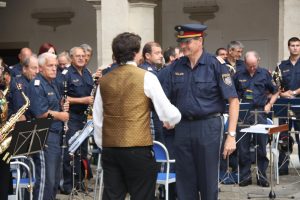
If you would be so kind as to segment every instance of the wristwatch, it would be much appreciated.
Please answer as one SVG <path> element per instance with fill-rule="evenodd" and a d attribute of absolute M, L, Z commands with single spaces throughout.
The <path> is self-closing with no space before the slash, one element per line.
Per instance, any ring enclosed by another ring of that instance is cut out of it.
<path fill-rule="evenodd" d="M 297 95 L 296 91 L 294 91 L 292 92 L 295 97 Z"/>
<path fill-rule="evenodd" d="M 228 134 L 229 135 L 233 137 L 236 137 L 236 132 L 234 131 L 229 131 Z"/>

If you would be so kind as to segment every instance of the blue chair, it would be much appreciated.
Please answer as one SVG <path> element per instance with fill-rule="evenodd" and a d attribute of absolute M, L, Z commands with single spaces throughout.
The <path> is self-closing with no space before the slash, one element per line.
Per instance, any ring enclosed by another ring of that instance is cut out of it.
<path fill-rule="evenodd" d="M 170 160 L 169 158 L 169 154 L 167 148 L 161 143 L 157 141 L 154 141 L 153 149 L 155 153 L 155 157 L 157 162 L 164 164 L 166 167 L 165 173 L 162 169 L 162 171 L 158 173 L 157 178 L 157 184 L 166 186 L 165 187 L 166 195 L 165 194 L 166 198 L 164 199 L 168 200 L 169 194 L 169 184 L 172 183 L 176 182 L 176 174 L 174 173 L 170 173 L 170 163 L 175 163 L 175 160 Z"/>
<path fill-rule="evenodd" d="M 15 179 L 13 179 L 13 186 L 16 192 L 15 193 L 16 200 L 19 199 L 23 199 L 22 194 L 22 189 L 27 189 L 29 192 L 30 197 L 29 195 L 30 200 L 33 198 L 32 193 L 35 182 L 35 166 L 33 161 L 30 157 L 22 156 L 14 156 L 11 161 L 10 164 L 11 170 L 13 174 L 15 177 Z M 26 177 L 22 176 L 21 171 L 26 173 Z"/>

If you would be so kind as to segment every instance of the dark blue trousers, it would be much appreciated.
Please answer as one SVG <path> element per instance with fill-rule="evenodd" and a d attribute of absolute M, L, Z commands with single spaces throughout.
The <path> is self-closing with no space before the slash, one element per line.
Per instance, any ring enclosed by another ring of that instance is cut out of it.
<path fill-rule="evenodd" d="M 55 133 L 49 132 L 48 138 L 46 143 L 47 147 L 41 152 L 33 155 L 33 159 L 35 164 L 36 174 L 36 181 L 33 190 L 33 200 L 51 200 L 55 199 L 55 198 L 59 184 L 60 178 L 61 154 L 61 133 Z"/>
<path fill-rule="evenodd" d="M 243 182 L 244 180 L 251 179 L 251 165 L 252 161 L 251 157 L 250 150 L 251 139 L 253 139 L 255 146 L 256 144 L 257 156 L 257 163 L 260 174 L 265 178 L 263 178 L 265 181 L 266 177 L 266 171 L 268 167 L 269 161 L 267 157 L 266 147 L 268 140 L 268 135 L 264 134 L 250 133 L 246 133 L 238 132 L 237 138 L 238 144 L 237 142 L 238 147 L 240 174 L 240 181 Z M 261 113 L 262 114 L 258 114 L 257 121 L 257 123 L 262 124 L 267 124 L 266 115 Z M 255 116 L 252 114 L 246 119 L 245 123 L 251 125 L 255 124 Z"/>
<path fill-rule="evenodd" d="M 176 170 L 177 182 L 176 180 L 178 200 L 194 200 L 199 199 L 199 192 L 203 200 L 218 200 L 218 180 L 219 158 L 221 142 L 221 136 L 223 133 L 223 121 L 222 117 L 209 118 L 211 119 L 190 121 L 183 119 L 181 121 L 175 128 L 175 148 Z"/>

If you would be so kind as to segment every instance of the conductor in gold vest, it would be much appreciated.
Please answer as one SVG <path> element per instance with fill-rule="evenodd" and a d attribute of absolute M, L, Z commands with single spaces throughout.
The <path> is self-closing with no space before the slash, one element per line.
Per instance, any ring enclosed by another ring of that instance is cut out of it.
<path fill-rule="evenodd" d="M 103 199 L 124 200 L 128 192 L 133 200 L 154 200 L 155 186 L 158 169 L 152 148 L 153 142 L 150 131 L 150 103 L 152 102 L 160 119 L 166 128 L 172 128 L 180 121 L 181 115 L 177 108 L 172 105 L 166 97 L 156 76 L 149 72 L 137 67 L 141 58 L 141 54 L 140 50 L 141 40 L 140 36 L 132 33 L 125 32 L 115 37 L 112 43 L 112 49 L 118 66 L 101 78 L 95 99 L 93 116 L 95 131 L 94 129 L 96 143 L 99 147 L 103 146 L 102 153 L 102 162 L 104 173 L 104 186 Z"/>

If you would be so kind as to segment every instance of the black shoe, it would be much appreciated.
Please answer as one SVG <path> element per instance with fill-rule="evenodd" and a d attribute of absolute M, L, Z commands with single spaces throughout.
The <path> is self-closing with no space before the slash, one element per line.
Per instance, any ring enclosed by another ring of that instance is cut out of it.
<path fill-rule="evenodd" d="M 283 171 L 284 170 L 280 171 L 279 172 L 279 176 L 288 175 L 289 175 L 289 172 L 285 170 Z"/>
<path fill-rule="evenodd" d="M 246 179 L 242 181 L 239 183 L 239 185 L 240 187 L 244 187 L 252 184 L 252 180 L 250 179 Z"/>
<path fill-rule="evenodd" d="M 270 186 L 268 182 L 265 180 L 257 180 L 257 185 L 263 187 L 269 187 Z"/>

